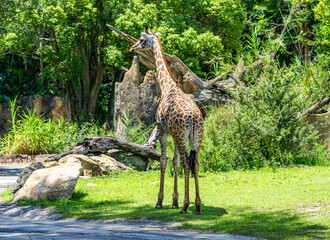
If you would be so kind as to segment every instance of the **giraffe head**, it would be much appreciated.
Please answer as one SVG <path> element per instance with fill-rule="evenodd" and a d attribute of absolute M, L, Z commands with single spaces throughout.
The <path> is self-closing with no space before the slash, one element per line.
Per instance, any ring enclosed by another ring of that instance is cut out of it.
<path fill-rule="evenodd" d="M 132 46 L 131 45 L 130 51 L 133 52 L 145 51 L 145 50 L 149 49 L 153 50 L 153 40 L 155 36 L 159 37 L 160 35 L 160 33 L 156 33 L 156 34 L 148 32 L 146 27 L 146 31 L 145 32 L 141 32 L 141 36 L 139 40 Z"/>

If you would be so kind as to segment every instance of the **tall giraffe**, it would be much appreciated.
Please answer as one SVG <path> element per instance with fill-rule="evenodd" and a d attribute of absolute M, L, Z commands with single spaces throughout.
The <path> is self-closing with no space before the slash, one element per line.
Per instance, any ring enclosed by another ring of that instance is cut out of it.
<path fill-rule="evenodd" d="M 162 203 L 164 196 L 164 179 L 167 162 L 166 154 L 167 140 L 168 133 L 174 138 L 175 148 L 173 161 L 174 175 L 174 182 L 173 201 L 172 208 L 179 208 L 178 201 L 178 192 L 177 188 L 178 176 L 178 170 L 180 163 L 179 156 L 180 154 L 183 164 L 185 179 L 185 193 L 183 206 L 180 212 L 186 214 L 189 204 L 189 171 L 191 170 L 195 180 L 196 199 L 195 200 L 195 214 L 201 214 L 201 200 L 199 195 L 198 174 L 199 169 L 198 156 L 204 133 L 204 127 L 202 115 L 200 110 L 193 100 L 185 94 L 179 86 L 179 83 L 169 70 L 162 48 L 158 33 L 152 34 L 147 31 L 141 33 L 141 38 L 131 47 L 130 51 L 134 52 L 143 51 L 150 48 L 153 51 L 156 63 L 158 80 L 161 90 L 161 97 L 157 113 L 157 125 L 153 132 L 154 139 L 160 139 L 161 148 L 160 171 L 161 171 L 160 182 L 160 188 L 156 208 L 162 208 Z M 187 142 L 189 137 L 191 148 L 190 156 L 188 155 Z M 156 142 L 150 143 L 148 144 L 155 146 Z"/>

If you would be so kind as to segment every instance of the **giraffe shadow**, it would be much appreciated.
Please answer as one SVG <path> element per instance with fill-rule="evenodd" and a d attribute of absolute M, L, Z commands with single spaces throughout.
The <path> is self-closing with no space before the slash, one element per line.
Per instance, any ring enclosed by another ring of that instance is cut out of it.
<path fill-rule="evenodd" d="M 169 205 L 165 205 L 159 209 L 154 206 L 146 205 L 141 206 L 131 209 L 131 215 L 138 215 L 142 213 L 144 217 L 151 218 L 151 219 L 155 218 L 155 219 L 159 218 L 165 221 L 174 220 L 180 221 L 191 220 L 199 220 L 204 221 L 202 220 L 208 221 L 213 218 L 218 219 L 225 215 L 229 213 L 226 209 L 219 207 L 201 205 L 202 213 L 201 215 L 195 215 L 195 207 L 194 203 L 191 203 L 188 208 L 188 212 L 185 214 L 180 213 L 182 205 L 178 209 L 174 209 Z"/>

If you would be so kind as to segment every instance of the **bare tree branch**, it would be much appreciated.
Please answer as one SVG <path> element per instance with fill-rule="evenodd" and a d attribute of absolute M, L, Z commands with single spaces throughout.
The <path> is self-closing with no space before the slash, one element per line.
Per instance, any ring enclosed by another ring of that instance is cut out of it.
<path fill-rule="evenodd" d="M 330 96 L 328 96 L 317 103 L 303 112 L 299 114 L 298 113 L 298 117 L 302 117 L 308 115 L 308 114 L 312 114 L 314 113 L 327 104 L 330 103 Z"/>

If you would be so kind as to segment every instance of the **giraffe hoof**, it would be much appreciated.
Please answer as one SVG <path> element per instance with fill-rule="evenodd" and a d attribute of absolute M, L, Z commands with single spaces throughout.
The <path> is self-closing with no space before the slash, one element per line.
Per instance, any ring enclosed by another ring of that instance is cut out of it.
<path fill-rule="evenodd" d="M 195 211 L 196 216 L 197 215 L 201 215 L 201 207 L 200 206 L 196 206 Z"/>
<path fill-rule="evenodd" d="M 163 208 L 162 205 L 158 204 L 157 204 L 155 208 L 159 209 Z"/>

